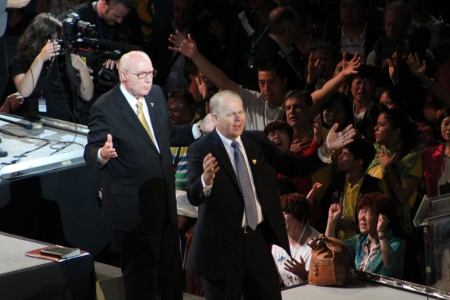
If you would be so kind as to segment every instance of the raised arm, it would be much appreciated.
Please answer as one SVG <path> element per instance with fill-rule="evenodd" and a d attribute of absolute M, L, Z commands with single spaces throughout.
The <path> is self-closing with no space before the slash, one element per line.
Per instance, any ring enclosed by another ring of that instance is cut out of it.
<path fill-rule="evenodd" d="M 94 85 L 90 76 L 90 74 L 88 68 L 84 62 L 78 55 L 72 54 L 71 53 L 72 64 L 74 69 L 78 71 L 79 76 L 81 80 L 78 90 L 78 95 L 83 99 L 87 101 L 88 101 L 92 98 L 94 90 Z"/>
<path fill-rule="evenodd" d="M 427 67 L 425 59 L 421 65 L 420 60 L 418 54 L 416 53 L 415 55 L 409 54 L 407 61 L 409 67 L 411 71 L 414 75 L 420 79 L 420 80 L 433 94 L 443 105 L 445 107 L 450 107 L 450 96 L 438 83 L 434 81 L 426 75 L 426 71 Z M 427 121 L 434 123 L 438 122 L 439 116 L 439 110 L 433 107 L 427 107 L 427 105 L 424 109 L 424 115 Z"/>
<path fill-rule="evenodd" d="M 337 222 L 341 216 L 342 209 L 339 203 L 334 203 L 330 205 L 327 224 L 325 235 L 328 237 L 335 237 L 336 225 Z"/>
<path fill-rule="evenodd" d="M 55 42 L 51 42 L 49 39 L 46 44 L 43 48 L 39 54 L 34 60 L 26 74 L 19 74 L 14 77 L 14 83 L 18 91 L 22 96 L 26 97 L 30 96 L 35 88 L 43 66 L 44 62 L 51 59 L 59 54 L 60 46 Z"/>
<path fill-rule="evenodd" d="M 203 74 L 210 80 L 220 89 L 227 90 L 231 90 L 239 94 L 239 85 L 234 82 L 228 78 L 226 74 L 219 68 L 206 59 L 198 50 L 196 43 L 193 39 L 189 33 L 187 38 L 177 30 L 176 33 L 170 35 L 169 41 L 174 44 L 174 47 L 169 47 L 170 50 L 177 51 L 186 56 L 192 59 L 192 60 Z"/>
<path fill-rule="evenodd" d="M 347 62 L 346 58 L 347 54 L 343 52 L 343 68 L 341 72 L 335 77 L 326 82 L 323 87 L 319 90 L 314 91 L 311 95 L 313 100 L 313 110 L 317 111 L 325 101 L 329 97 L 335 92 L 336 92 L 349 76 L 357 74 L 357 70 L 360 65 L 360 57 L 355 52 L 353 59 Z"/>

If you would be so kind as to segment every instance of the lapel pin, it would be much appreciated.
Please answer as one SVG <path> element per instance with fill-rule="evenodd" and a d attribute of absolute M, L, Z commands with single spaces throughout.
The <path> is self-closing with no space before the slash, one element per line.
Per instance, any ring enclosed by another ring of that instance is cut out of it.
<path fill-rule="evenodd" d="M 258 160 L 254 159 L 252 160 L 253 164 L 256 164 L 258 162 L 256 161 Z"/>
<path fill-rule="evenodd" d="M 154 103 L 153 102 L 149 104 L 152 105 L 150 106 L 154 107 Z"/>

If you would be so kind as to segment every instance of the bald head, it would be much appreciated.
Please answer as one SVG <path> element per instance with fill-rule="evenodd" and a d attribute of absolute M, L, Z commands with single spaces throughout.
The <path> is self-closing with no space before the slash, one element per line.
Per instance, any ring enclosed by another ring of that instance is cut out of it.
<path fill-rule="evenodd" d="M 151 61 L 149 57 L 145 52 L 139 51 L 132 51 L 127 53 L 122 56 L 119 62 L 119 66 L 118 67 L 119 73 L 123 70 L 130 70 L 130 65 L 134 65 L 138 63 L 147 61 L 151 63 Z"/>
<path fill-rule="evenodd" d="M 241 135 L 244 129 L 246 119 L 243 107 L 243 103 L 239 95 L 232 91 L 225 90 L 218 93 L 213 96 L 210 101 L 210 109 L 217 129 L 222 135 L 231 140 L 234 140 Z"/>
<path fill-rule="evenodd" d="M 121 83 L 129 93 L 137 99 L 139 99 L 144 96 L 148 94 L 152 86 L 153 77 L 152 72 L 154 70 L 150 59 L 146 53 L 139 51 L 132 51 L 122 56 L 119 62 L 119 74 Z"/>

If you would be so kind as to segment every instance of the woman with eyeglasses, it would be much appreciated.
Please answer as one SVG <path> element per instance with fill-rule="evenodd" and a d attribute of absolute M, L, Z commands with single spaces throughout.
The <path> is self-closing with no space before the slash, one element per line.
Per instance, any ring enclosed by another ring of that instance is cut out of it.
<path fill-rule="evenodd" d="M 72 113 L 73 103 L 70 80 L 66 70 L 65 56 L 61 52 L 61 48 L 56 40 L 61 33 L 62 25 L 60 21 L 50 14 L 42 13 L 35 17 L 17 43 L 18 52 L 12 61 L 11 70 L 11 76 L 18 91 L 24 98 L 24 116 L 31 120 L 39 120 L 38 115 L 69 121 L 73 121 Z M 88 101 L 92 98 L 94 87 L 89 71 L 86 65 L 78 55 L 70 54 L 73 68 L 75 73 L 73 85 L 78 86 L 77 95 L 83 100 Z"/>
<path fill-rule="evenodd" d="M 405 250 L 405 241 L 393 235 L 389 225 L 391 220 L 395 220 L 395 206 L 392 199 L 379 192 L 364 194 L 357 203 L 359 234 L 349 239 L 343 241 L 349 249 L 355 261 L 355 265 L 358 270 L 395 278 L 402 278 L 402 272 Z M 341 217 L 342 213 L 342 207 L 337 203 L 330 205 L 327 227 L 325 235 L 329 237 L 335 237 L 336 233 L 336 224 Z"/>

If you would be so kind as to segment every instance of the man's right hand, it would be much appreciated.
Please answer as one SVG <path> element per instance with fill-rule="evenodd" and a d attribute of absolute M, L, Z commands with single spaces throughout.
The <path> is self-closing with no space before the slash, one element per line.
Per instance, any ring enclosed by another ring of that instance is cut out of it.
<path fill-rule="evenodd" d="M 109 59 L 105 61 L 102 65 L 102 66 L 106 67 L 106 68 L 111 70 L 118 69 L 118 61 L 114 61 L 114 60 Z"/>
<path fill-rule="evenodd" d="M 107 136 L 107 140 L 102 148 L 101 147 L 100 153 L 101 157 L 106 160 L 108 160 L 111 158 L 115 158 L 118 156 L 116 151 L 113 147 L 112 137 L 111 134 L 108 134 Z"/>
<path fill-rule="evenodd" d="M 7 3 L 6 7 L 13 8 L 21 8 L 27 6 L 30 1 L 31 0 L 8 0 Z"/>
<path fill-rule="evenodd" d="M 210 152 L 204 159 L 203 164 L 203 168 L 204 170 L 203 175 L 203 179 L 205 183 L 206 187 L 212 185 L 216 173 L 219 169 L 218 162 L 217 163 L 215 156 L 214 158 Z"/>
<path fill-rule="evenodd" d="M 187 37 L 187 38 L 180 32 L 178 30 L 174 33 L 176 34 L 171 34 L 169 38 L 169 41 L 174 44 L 174 47 L 169 46 L 169 50 L 177 51 L 189 58 L 194 59 L 199 53 L 196 42 L 193 39 L 189 33 Z"/>

